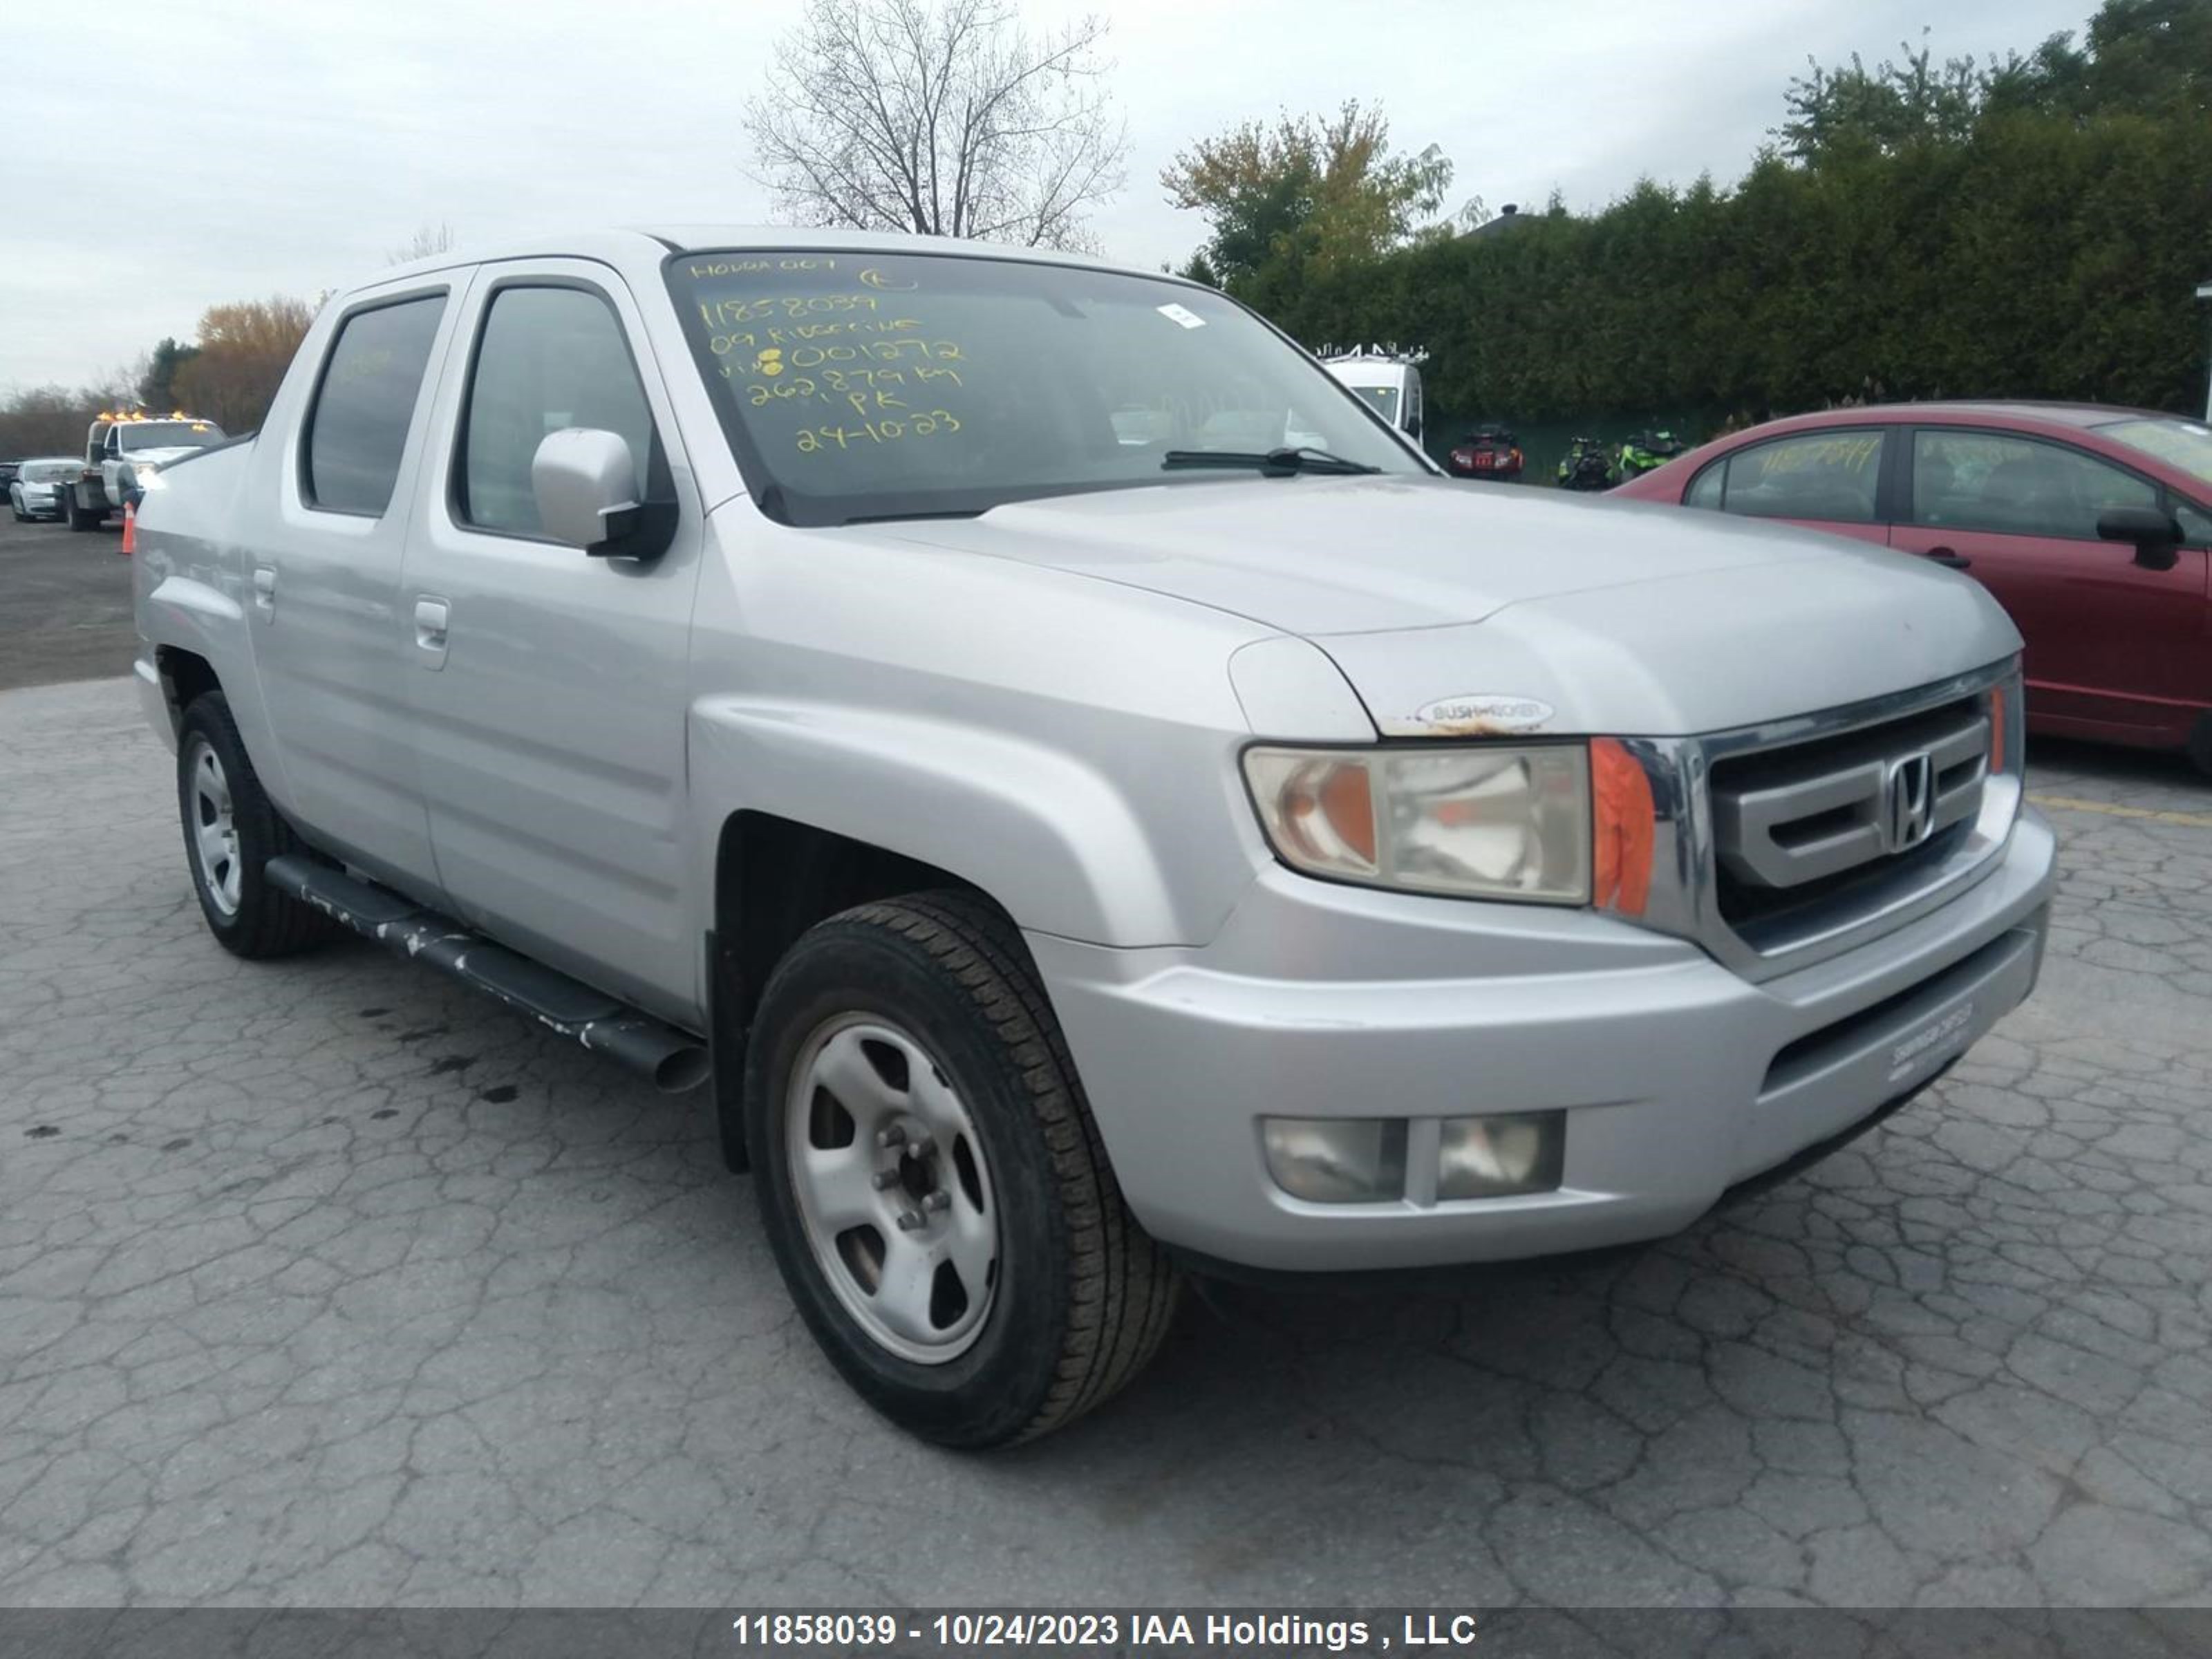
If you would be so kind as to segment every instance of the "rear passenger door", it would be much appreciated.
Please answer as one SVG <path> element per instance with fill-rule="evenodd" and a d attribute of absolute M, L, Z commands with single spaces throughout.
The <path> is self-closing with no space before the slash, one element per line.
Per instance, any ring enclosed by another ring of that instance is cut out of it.
<path fill-rule="evenodd" d="M 1746 445 L 1709 464 L 1690 482 L 1683 503 L 1743 516 L 1768 518 L 1885 544 L 1889 532 L 1879 508 L 1884 471 L 1894 446 L 1890 428 L 1856 425 L 1792 434 Z"/>
<path fill-rule="evenodd" d="M 410 625 L 408 686 L 438 868 L 451 902 L 462 915 L 497 939 L 603 989 L 683 1023 L 696 1015 L 703 934 L 687 887 L 685 767 L 688 629 L 702 544 L 701 506 L 633 296 L 611 268 L 574 259 L 484 266 L 461 310 L 466 363 L 440 392 L 406 557 L 404 592 Z M 678 501 L 681 523 L 669 550 L 651 561 L 592 556 L 541 533 L 530 471 L 539 442 L 569 426 L 614 430 L 628 441 L 646 492 Z"/>
<path fill-rule="evenodd" d="M 283 453 L 256 459 L 276 471 L 260 498 L 277 503 L 272 531 L 248 550 L 249 634 L 293 813 L 321 845 L 420 898 L 434 899 L 435 872 L 409 728 L 407 637 L 400 597 L 402 550 L 421 457 L 420 422 L 455 309 L 443 284 L 356 301 L 331 333 L 303 417 L 293 424 Z"/>
<path fill-rule="evenodd" d="M 2014 433 L 1954 427 L 1923 427 L 1912 431 L 1893 546 L 1959 568 L 1984 583 L 2021 630 L 2032 713 L 2044 718 L 2160 733 L 2179 720 L 2172 701 L 2189 696 L 2203 652 L 2206 554 L 2201 548 L 2184 549 L 2172 569 L 2155 570 L 2137 563 L 2132 546 L 2099 538 L 2096 520 L 2111 507 L 2156 507 L 2164 497 L 2157 483 L 2069 445 Z"/>

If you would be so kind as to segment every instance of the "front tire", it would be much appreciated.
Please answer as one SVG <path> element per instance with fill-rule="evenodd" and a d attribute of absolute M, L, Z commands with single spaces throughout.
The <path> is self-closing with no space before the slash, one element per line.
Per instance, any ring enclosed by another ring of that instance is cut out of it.
<path fill-rule="evenodd" d="M 948 1446 L 981 1449 L 1036 1437 L 1066 1423 L 1109 1398 L 1147 1364 L 1164 1335 L 1179 1296 L 1177 1273 L 1125 1206 L 1065 1044 L 1017 932 L 999 911 L 970 894 L 938 891 L 859 907 L 815 927 L 787 952 L 766 988 L 747 1049 L 747 1141 L 770 1244 L 799 1310 L 830 1360 L 871 1406 L 911 1432 Z"/>
<path fill-rule="evenodd" d="M 326 917 L 268 884 L 264 871 L 269 858 L 299 850 L 300 843 L 259 785 L 222 693 L 210 690 L 191 702 L 180 723 L 178 750 L 178 787 L 181 826 L 195 893 L 210 930 L 224 948 L 244 958 L 286 957 L 330 938 L 334 927 Z"/>

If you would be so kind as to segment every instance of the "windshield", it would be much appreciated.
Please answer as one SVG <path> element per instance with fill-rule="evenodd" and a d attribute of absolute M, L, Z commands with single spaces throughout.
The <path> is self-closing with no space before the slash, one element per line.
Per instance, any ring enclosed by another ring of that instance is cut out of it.
<path fill-rule="evenodd" d="M 76 471 L 80 464 L 73 460 L 43 459 L 26 462 L 21 466 L 19 476 L 23 482 L 41 483 L 58 482 L 70 477 Z"/>
<path fill-rule="evenodd" d="M 1400 396 L 1399 389 L 1395 386 L 1362 386 L 1351 388 L 1356 395 L 1370 404 L 1384 421 L 1395 425 Z"/>
<path fill-rule="evenodd" d="M 2097 429 L 2168 465 L 2181 469 L 2199 481 L 2212 485 L 2212 427 L 2202 422 L 2173 418 L 2138 418 L 2101 425 Z"/>
<path fill-rule="evenodd" d="M 1389 472 L 1422 474 L 1419 460 L 1371 420 L 1316 363 L 1222 295 L 1182 283 L 1041 263 L 928 254 L 747 252 L 678 255 L 668 263 L 668 279 L 731 441 L 764 510 L 792 524 L 817 526 L 872 518 L 976 514 L 1006 501 L 1102 489 L 1148 486 L 1201 487 L 1236 472 L 1165 468 L 1169 451 L 1260 452 L 1304 446 Z"/>
<path fill-rule="evenodd" d="M 153 421 L 131 422 L 118 427 L 120 448 L 126 452 L 167 447 L 210 446 L 222 441 L 223 434 L 219 428 L 208 422 Z"/>

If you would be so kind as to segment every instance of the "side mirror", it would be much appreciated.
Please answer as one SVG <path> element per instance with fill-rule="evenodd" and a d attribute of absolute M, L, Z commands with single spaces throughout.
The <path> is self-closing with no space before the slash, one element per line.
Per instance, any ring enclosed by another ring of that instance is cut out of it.
<path fill-rule="evenodd" d="M 2154 571 L 2174 568 L 2184 535 L 2177 519 L 2171 513 L 2158 507 L 2117 507 L 2106 510 L 2096 521 L 2100 538 L 2134 544 L 2136 563 Z"/>
<path fill-rule="evenodd" d="M 665 550 L 676 527 L 675 503 L 641 501 L 635 459 L 626 440 L 605 429 L 570 428 L 547 434 L 534 453 L 532 471 L 533 494 L 543 532 L 555 540 L 599 557 L 652 558 Z"/>

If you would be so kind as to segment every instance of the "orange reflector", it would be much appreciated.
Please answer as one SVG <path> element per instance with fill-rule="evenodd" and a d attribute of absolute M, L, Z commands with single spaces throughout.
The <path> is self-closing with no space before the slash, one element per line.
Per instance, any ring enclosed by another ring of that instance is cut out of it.
<path fill-rule="evenodd" d="M 1598 906 L 1630 916 L 1642 916 L 1648 903 L 1654 859 L 1656 810 L 1650 781 L 1642 767 L 1617 738 L 1598 738 L 1590 742 L 1594 826 L 1594 901 Z"/>
<path fill-rule="evenodd" d="M 1992 690 L 1990 700 L 1990 713 L 1991 733 L 1988 769 L 1992 775 L 2004 771 L 2006 751 L 2006 694 L 2002 685 Z"/>
<path fill-rule="evenodd" d="M 1333 769 L 1320 790 L 1319 801 L 1324 817 L 1340 842 L 1371 865 L 1376 861 L 1376 831 L 1369 775 L 1364 766 L 1340 765 Z"/>

